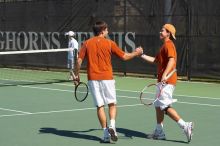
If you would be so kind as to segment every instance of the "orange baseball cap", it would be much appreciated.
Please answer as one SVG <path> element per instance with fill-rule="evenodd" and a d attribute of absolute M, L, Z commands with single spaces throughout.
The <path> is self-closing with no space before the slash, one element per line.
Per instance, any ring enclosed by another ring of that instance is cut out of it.
<path fill-rule="evenodd" d="M 165 24 L 163 27 L 169 31 L 174 39 L 176 40 L 175 33 L 176 35 L 176 30 L 174 26 L 171 24 Z"/>

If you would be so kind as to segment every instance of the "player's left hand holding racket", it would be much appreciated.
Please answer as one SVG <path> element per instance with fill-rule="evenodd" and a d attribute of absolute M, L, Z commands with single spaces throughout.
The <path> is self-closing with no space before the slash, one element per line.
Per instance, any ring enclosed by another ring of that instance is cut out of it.
<path fill-rule="evenodd" d="M 147 106 L 149 106 L 153 104 L 154 104 L 154 103 L 160 96 L 163 88 L 166 84 L 165 82 L 161 82 L 161 83 L 154 84 L 150 84 L 144 87 L 140 94 L 140 99 L 141 103 Z M 176 72 L 176 69 L 175 69 L 169 73 L 165 79 L 167 80 L 168 79 Z M 173 99 L 173 102 L 176 102 L 177 100 L 178 99 Z M 156 91 L 159 91 L 158 94 L 155 95 Z"/>
<path fill-rule="evenodd" d="M 79 73 L 74 74 L 73 72 L 73 82 L 75 86 L 74 94 L 75 98 L 78 102 L 82 102 L 87 98 L 89 90 L 88 91 L 88 87 L 86 83 L 80 81 L 79 74 Z M 74 61 L 75 59 L 74 64 L 76 65 L 74 65 L 76 68 L 77 64 L 78 52 L 75 48 L 74 53 Z"/>

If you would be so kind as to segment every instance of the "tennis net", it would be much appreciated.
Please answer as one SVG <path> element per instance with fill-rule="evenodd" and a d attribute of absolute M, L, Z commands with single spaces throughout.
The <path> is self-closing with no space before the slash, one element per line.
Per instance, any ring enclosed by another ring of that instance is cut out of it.
<path fill-rule="evenodd" d="M 0 52 L 0 86 L 24 85 L 35 84 L 50 83 L 59 82 L 63 82 L 68 80 L 67 57 L 68 51 L 72 51 L 69 49 L 63 48 L 65 49 L 61 49 L 39 50 L 18 51 L 14 51 Z"/>

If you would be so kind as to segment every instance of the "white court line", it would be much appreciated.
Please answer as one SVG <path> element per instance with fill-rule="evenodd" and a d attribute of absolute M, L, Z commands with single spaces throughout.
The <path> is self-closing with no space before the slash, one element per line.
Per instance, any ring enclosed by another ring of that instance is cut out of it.
<path fill-rule="evenodd" d="M 2 108 L 0 108 L 0 110 L 9 111 L 16 112 L 24 114 L 32 114 L 30 112 L 26 112 L 17 110 Z"/>
<path fill-rule="evenodd" d="M 38 82 L 38 81 L 24 80 L 16 80 L 4 78 L 0 78 L 0 80 L 13 81 L 15 81 L 20 82 L 18 81 L 23 82 L 28 82 L 33 83 L 34 82 Z M 1 84 L 5 85 L 3 84 L 8 85 L 15 85 L 13 84 L 9 84 L 1 83 Z"/>
<path fill-rule="evenodd" d="M 52 84 L 63 86 L 73 86 L 73 84 L 69 84 L 61 83 L 54 83 Z"/>
<path fill-rule="evenodd" d="M 19 85 L 17 85 L 21 87 L 32 88 L 46 90 L 62 91 L 67 92 L 72 92 L 74 91 L 68 90 L 63 90 L 59 89 L 49 88 L 36 87 L 32 86 Z M 174 96 L 178 96 L 189 97 L 203 99 L 207 99 L 220 100 L 220 98 L 208 97 L 199 96 L 187 95 L 182 95 L 174 94 Z M 117 89 L 117 91 L 121 91 L 130 92 L 140 93 L 140 91 L 127 90 Z M 56 85 L 69 86 L 74 86 L 70 84 L 57 83 L 52 83 Z M 22 81 L 31 82 L 35 82 L 37 81 L 23 80 L 14 80 L 17 81 Z M 0 83 L 0 84 L 7 85 L 14 85 L 12 84 L 8 84 Z M 183 82 L 196 83 L 196 82 L 183 81 Z M 207 82 L 199 82 L 200 84 L 202 83 L 207 84 L 205 83 Z M 10 79 L 1 79 L 4 80 L 12 80 Z M 213 84 L 211 83 L 207 83 L 208 84 Z M 130 77 L 126 77 L 124 78 L 128 78 Z M 216 84 L 216 83 L 212 83 L 214 84 Z M 134 78 L 133 76 L 132 78 Z M 137 79 L 139 79 L 138 77 Z"/>
<path fill-rule="evenodd" d="M 178 80 L 178 82 L 194 84 L 198 84 L 202 85 L 200 84 L 209 85 L 219 85 L 219 83 L 209 82 L 207 82 L 203 81 L 205 82 L 200 81 L 202 82 L 194 81 L 188 81 Z M 126 79 L 127 78 L 138 80 L 142 80 L 146 79 L 146 80 L 150 79 L 151 80 L 156 81 L 157 79 L 149 77 L 138 77 L 128 76 L 126 77 L 122 77 L 124 78 Z M 31 82 L 35 82 L 37 81 L 25 80 L 12 80 L 15 81 L 22 81 Z M 64 74 L 61 72 L 55 72 L 56 74 Z M 2 80 L 11 80 L 13 79 L 8 79 L 0 78 Z M 43 71 L 44 72 L 50 72 L 55 73 L 53 72 L 55 71 Z M 86 73 L 82 73 L 82 76 L 86 76 Z M 119 76 L 115 75 L 115 77 L 119 78 L 123 78 Z M 4 68 L 7 70 L 11 70 L 12 69 Z M 27 71 L 34 71 L 32 70 L 24 70 Z M 16 70 L 20 70 L 18 69 L 13 69 Z M 38 70 L 34 70 L 35 72 Z M 42 71 L 38 71 L 38 72 L 42 72 Z M 23 69 L 22 71 L 24 71 Z M 58 84 L 57 82 L 56 84 Z M 63 85 L 65 85 L 64 83 Z M 69 86 L 68 84 L 67 86 Z"/>
<path fill-rule="evenodd" d="M 206 104 L 200 103 L 188 102 L 187 102 L 178 101 L 174 103 L 178 103 L 185 104 L 194 105 L 205 106 L 216 107 L 220 107 L 220 105 Z M 125 96 L 118 96 L 120 97 L 133 99 L 137 99 L 137 97 Z"/>
<path fill-rule="evenodd" d="M 174 103 L 190 104 L 196 105 L 205 106 L 216 107 L 220 107 L 220 105 L 206 104 L 201 103 L 187 102 L 178 101 Z M 137 97 L 123 96 L 118 96 L 120 97 L 133 99 L 137 99 Z"/>
<path fill-rule="evenodd" d="M 38 89 L 47 90 L 59 91 L 66 92 L 75 92 L 72 90 L 67 90 L 52 88 L 39 87 L 35 86 L 19 85 L 18 85 L 19 87 L 30 88 Z M 189 97 L 196 98 L 205 99 L 220 100 L 220 98 L 208 97 L 197 96 L 189 95 L 182 95 L 174 94 L 174 96 L 178 96 Z M 117 91 L 128 92 L 140 93 L 140 91 L 127 90 L 117 89 L 116 89 Z M 65 84 L 55 83 L 53 84 L 68 86 L 73 86 L 71 85 Z M 8 84 L 6 85 L 10 85 L 12 84 Z"/>
<path fill-rule="evenodd" d="M 174 94 L 174 96 L 180 96 L 187 97 L 198 98 L 203 99 L 207 99 L 220 100 L 220 98 L 209 97 L 201 96 L 185 95 L 181 94 Z M 117 91 L 127 92 L 140 93 L 140 91 L 126 90 L 117 89 Z"/>
<path fill-rule="evenodd" d="M 8 109 L 0 108 L 0 109 L 9 110 L 7 111 L 22 112 L 19 114 L 3 115 L 0 116 L 0 118 L 3 117 L 19 116 L 22 115 L 28 115 L 45 114 L 56 113 L 65 112 L 80 111 L 85 110 L 94 109 L 96 108 L 87 108 L 79 109 L 65 110 L 53 111 L 43 112 L 39 112 L 33 113 L 21 111 Z M 33 86 L 26 86 L 18 85 L 19 87 L 30 88 L 46 90 L 60 91 L 65 92 L 75 92 L 71 90 L 66 90 L 51 88 L 45 88 Z M 178 101 L 177 103 L 188 104 L 198 105 L 202 106 L 219 107 L 220 107 L 220 105 L 206 104 L 198 103 L 186 102 L 182 102 Z M 179 96 L 192 97 L 197 98 L 201 98 L 214 99 L 218 99 L 220 98 L 204 97 L 197 96 L 181 95 L 176 95 Z M 123 105 L 117 107 L 135 106 L 141 105 L 143 104 L 135 104 L 133 105 Z M 134 92 L 138 92 L 139 94 L 139 91 L 124 90 L 118 89 L 118 91 Z M 130 98 L 136 99 L 139 97 L 122 96 L 117 96 L 119 97 Z"/>
<path fill-rule="evenodd" d="M 52 88 L 39 87 L 35 86 L 28 86 L 24 85 L 26 86 L 21 85 L 17 85 L 24 88 L 31 88 L 35 89 L 48 90 L 56 91 L 67 92 L 72 92 L 73 94 L 74 90 L 67 90 Z"/>
<path fill-rule="evenodd" d="M 185 102 L 181 102 L 177 101 L 177 103 L 187 104 L 194 105 L 206 106 L 215 107 L 220 107 L 220 105 L 206 104 L 199 103 Z"/>
<path fill-rule="evenodd" d="M 220 98 L 211 97 L 205 96 L 198 96 L 190 95 L 178 94 L 174 94 L 174 96 L 189 97 L 196 98 L 205 99 L 220 100 Z M 115 89 L 118 91 L 127 92 L 140 93 L 140 91 L 129 90 Z M 59 83 L 55 83 L 53 84 L 64 86 L 73 86 L 71 85 Z"/>
<path fill-rule="evenodd" d="M 59 91 L 66 92 L 72 92 L 72 93 L 75 91 L 71 90 L 67 90 L 52 88 L 39 87 L 35 86 L 17 85 L 20 87 L 27 88 L 31 88 L 45 90 Z M 220 100 L 220 98 L 208 97 L 199 96 L 187 95 L 178 94 L 174 94 L 174 96 L 190 97 L 192 98 L 207 99 L 216 100 Z M 129 92 L 140 93 L 140 91 L 127 90 L 115 89 L 118 91 Z"/>
<path fill-rule="evenodd" d="M 68 112 L 83 111 L 90 110 L 94 110 L 97 108 L 95 107 L 91 107 L 89 108 L 74 109 L 64 110 L 52 111 L 42 112 L 28 113 L 13 114 L 7 115 L 0 115 L 0 118 L 5 117 L 12 117 L 17 116 L 32 115 L 37 115 L 46 114 L 59 113 Z M 135 104 L 131 105 L 122 105 L 116 106 L 120 108 L 125 107 L 130 107 L 144 105 L 142 104 Z"/>
<path fill-rule="evenodd" d="M 177 96 L 190 97 L 203 99 L 207 99 L 220 100 L 220 98 L 209 97 L 201 96 L 186 95 L 180 94 L 174 94 L 174 96 Z M 127 90 L 117 89 L 116 90 L 118 91 L 127 92 L 140 93 L 140 91 Z M 59 83 L 55 83 L 53 84 L 64 86 L 73 86 L 71 85 Z"/>
<path fill-rule="evenodd" d="M 93 107 L 88 108 L 74 109 L 65 110 L 51 111 L 43 112 L 27 113 L 14 114 L 6 115 L 0 115 L 0 118 L 7 117 L 21 116 L 30 115 L 40 115 L 45 114 L 60 113 L 68 112 L 83 111 L 90 110 L 94 110 L 97 108 Z M 204 106 L 216 107 L 220 107 L 220 105 L 204 104 L 199 103 L 183 102 L 179 102 L 179 101 L 175 103 L 188 104 L 192 105 L 191 104 L 195 105 Z M 142 104 L 133 104 L 131 105 L 120 105 L 116 106 L 119 108 L 128 107 L 143 106 L 146 106 Z"/>
<path fill-rule="evenodd" d="M 179 82 L 186 83 L 200 84 L 201 86 L 201 84 L 208 85 L 215 85 L 215 84 L 219 85 L 219 83 L 202 81 L 201 82 L 199 81 L 186 81 L 179 79 L 178 78 L 177 83 Z M 126 79 L 126 78 L 128 79 L 143 80 L 147 80 L 145 81 L 150 80 L 157 81 L 157 79 L 152 77 L 139 77 L 129 76 L 125 76 L 127 77 L 122 77 Z M 115 75 L 115 77 L 120 78 L 120 76 Z"/>

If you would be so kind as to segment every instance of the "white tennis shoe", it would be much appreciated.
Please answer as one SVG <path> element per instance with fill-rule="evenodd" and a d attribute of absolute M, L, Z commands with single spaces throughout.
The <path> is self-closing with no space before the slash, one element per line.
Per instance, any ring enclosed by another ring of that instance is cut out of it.
<path fill-rule="evenodd" d="M 187 138 L 188 142 L 190 142 L 192 138 L 193 132 L 192 134 L 192 129 L 193 131 L 194 126 L 193 122 L 186 122 L 186 124 L 184 128 L 184 132 Z"/>
<path fill-rule="evenodd" d="M 110 135 L 112 141 L 116 142 L 118 140 L 117 131 L 116 133 L 116 128 L 111 126 L 108 128 L 108 131 Z"/>
<path fill-rule="evenodd" d="M 147 135 L 147 138 L 150 139 L 161 140 L 165 140 L 166 139 L 164 131 L 161 129 L 155 129 L 153 133 L 154 134 L 151 134 Z"/>

